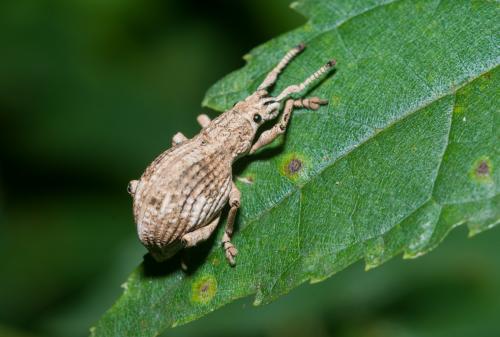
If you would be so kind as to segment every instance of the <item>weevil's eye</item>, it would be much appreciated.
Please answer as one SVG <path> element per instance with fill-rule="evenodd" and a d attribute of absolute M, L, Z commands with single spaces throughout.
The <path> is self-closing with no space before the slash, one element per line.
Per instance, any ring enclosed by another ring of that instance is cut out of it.
<path fill-rule="evenodd" d="M 259 123 L 261 122 L 262 118 L 260 114 L 254 114 L 253 118 L 254 122 Z"/>
<path fill-rule="evenodd" d="M 137 180 L 133 180 L 129 182 L 127 186 L 127 192 L 132 196 L 134 196 L 137 186 L 138 182 Z"/>

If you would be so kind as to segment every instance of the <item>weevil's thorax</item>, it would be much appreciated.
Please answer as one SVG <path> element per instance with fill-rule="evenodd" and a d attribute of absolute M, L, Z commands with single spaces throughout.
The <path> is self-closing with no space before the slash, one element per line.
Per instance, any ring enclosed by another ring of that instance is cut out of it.
<path fill-rule="evenodd" d="M 227 152 L 228 156 L 234 160 L 243 154 L 249 151 L 257 129 L 253 127 L 249 121 L 234 110 L 228 110 L 212 121 L 208 127 L 201 132 L 200 137 L 205 137 L 208 144 L 224 148 Z"/>
<path fill-rule="evenodd" d="M 255 136 L 259 127 L 264 122 L 264 116 L 267 116 L 269 98 L 267 98 L 267 92 L 260 90 L 245 99 L 235 104 L 234 107 L 222 114 L 211 122 L 209 126 L 202 131 L 200 137 L 206 137 L 208 142 L 214 144 L 218 144 L 226 148 L 233 161 L 239 157 L 247 153 L 250 149 Z"/>

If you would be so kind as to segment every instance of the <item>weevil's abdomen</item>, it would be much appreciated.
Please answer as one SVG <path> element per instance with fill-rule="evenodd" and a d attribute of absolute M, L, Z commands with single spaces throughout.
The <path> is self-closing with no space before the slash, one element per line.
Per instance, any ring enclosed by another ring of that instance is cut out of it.
<path fill-rule="evenodd" d="M 226 155 L 223 150 L 201 146 L 192 140 L 166 151 L 155 160 L 145 172 L 141 178 L 134 197 L 134 212 L 139 238 L 157 260 L 164 260 L 175 254 L 181 247 L 180 240 L 183 235 L 208 224 L 219 214 L 227 201 L 231 187 L 231 175 L 230 162 L 224 159 Z"/>

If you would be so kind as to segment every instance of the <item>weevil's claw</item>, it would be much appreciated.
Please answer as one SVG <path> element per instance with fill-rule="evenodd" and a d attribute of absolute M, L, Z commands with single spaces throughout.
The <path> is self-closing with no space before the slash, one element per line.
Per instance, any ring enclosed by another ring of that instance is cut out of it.
<path fill-rule="evenodd" d="M 234 245 L 229 241 L 224 241 L 223 243 L 223 247 L 225 251 L 225 255 L 230 265 L 233 267 L 236 265 L 235 258 L 235 257 L 238 253 L 238 251 Z"/>
<path fill-rule="evenodd" d="M 320 97 L 312 97 L 308 98 L 301 99 L 294 101 L 294 106 L 299 108 L 303 107 L 308 109 L 315 110 L 319 109 L 320 106 L 328 104 L 328 100 L 324 100 L 319 98 Z"/>
<path fill-rule="evenodd" d="M 320 97 L 313 97 L 309 99 L 309 105 L 311 109 L 315 110 L 319 109 L 320 106 L 328 104 L 328 100 L 324 100 L 319 98 Z"/>
<path fill-rule="evenodd" d="M 237 254 L 237 249 L 234 247 L 231 248 L 226 250 L 225 253 L 226 257 L 228 261 L 232 268 L 233 267 L 236 265 L 235 258 L 235 257 Z"/>
<path fill-rule="evenodd" d="M 326 65 L 328 65 L 330 67 L 334 67 L 336 65 L 337 61 L 334 59 L 332 59 L 328 61 Z"/>

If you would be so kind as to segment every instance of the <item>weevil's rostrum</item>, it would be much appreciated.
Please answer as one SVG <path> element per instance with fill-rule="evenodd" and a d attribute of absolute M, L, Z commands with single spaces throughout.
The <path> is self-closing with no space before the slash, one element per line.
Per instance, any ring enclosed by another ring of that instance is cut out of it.
<path fill-rule="evenodd" d="M 190 140 L 178 132 L 173 138 L 172 147 L 156 158 L 145 171 L 139 180 L 131 181 L 128 189 L 133 198 L 133 210 L 139 238 L 157 261 L 166 260 L 184 247 L 192 247 L 209 237 L 217 226 L 224 206 L 228 201 L 230 208 L 222 241 L 222 245 L 229 263 L 234 266 L 237 251 L 231 241 L 235 216 L 240 204 L 240 193 L 233 182 L 232 173 L 232 165 L 235 160 L 268 144 L 285 131 L 294 108 L 305 108 L 315 110 L 328 102 L 316 97 L 295 100 L 288 98 L 293 94 L 302 92 L 313 82 L 335 65 L 335 61 L 329 61 L 301 84 L 288 86 L 276 97 L 269 96 L 267 89 L 275 83 L 279 74 L 293 58 L 304 49 L 304 45 L 299 45 L 288 52 L 278 64 L 267 76 L 255 92 L 212 121 L 205 115 L 198 116 L 198 121 L 202 127 L 201 132 Z M 283 112 L 279 121 L 270 129 L 263 132 L 255 143 L 253 141 L 259 127 L 265 122 L 278 116 L 283 105 Z"/>

